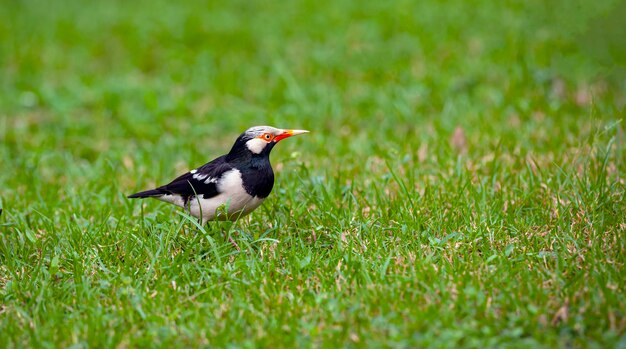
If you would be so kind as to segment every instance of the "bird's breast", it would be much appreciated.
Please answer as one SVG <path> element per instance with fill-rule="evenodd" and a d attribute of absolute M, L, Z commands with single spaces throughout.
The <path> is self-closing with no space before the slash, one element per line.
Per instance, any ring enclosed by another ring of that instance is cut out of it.
<path fill-rule="evenodd" d="M 265 198 L 271 193 L 274 183 L 274 174 L 268 160 L 267 163 L 257 167 L 249 167 L 240 169 L 242 177 L 242 182 L 245 189 L 249 194 L 256 197 Z"/>

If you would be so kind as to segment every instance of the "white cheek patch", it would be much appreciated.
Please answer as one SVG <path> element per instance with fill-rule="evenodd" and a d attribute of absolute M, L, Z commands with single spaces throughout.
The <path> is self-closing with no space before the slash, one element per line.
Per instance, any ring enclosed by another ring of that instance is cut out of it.
<path fill-rule="evenodd" d="M 260 154 L 266 146 L 267 142 L 261 139 L 257 138 L 254 138 L 246 142 L 246 145 L 248 149 L 252 152 L 256 154 Z"/>

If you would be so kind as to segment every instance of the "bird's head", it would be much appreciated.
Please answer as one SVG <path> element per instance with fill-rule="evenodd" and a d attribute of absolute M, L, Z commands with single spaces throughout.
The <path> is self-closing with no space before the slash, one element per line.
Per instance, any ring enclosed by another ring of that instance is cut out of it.
<path fill-rule="evenodd" d="M 239 136 L 232 148 L 230 154 L 240 154 L 243 152 L 249 152 L 255 155 L 269 155 L 269 153 L 275 144 L 284 139 L 293 136 L 310 132 L 305 130 L 301 130 L 281 129 L 269 126 L 255 126 L 248 129 Z"/>

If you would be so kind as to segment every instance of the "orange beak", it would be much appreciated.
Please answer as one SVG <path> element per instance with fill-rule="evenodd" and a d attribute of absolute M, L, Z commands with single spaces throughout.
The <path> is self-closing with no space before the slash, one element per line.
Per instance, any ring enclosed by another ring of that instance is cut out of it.
<path fill-rule="evenodd" d="M 278 142 L 283 139 L 293 136 L 302 134 L 310 132 L 306 130 L 282 130 L 284 131 L 280 134 L 274 137 L 274 142 Z"/>

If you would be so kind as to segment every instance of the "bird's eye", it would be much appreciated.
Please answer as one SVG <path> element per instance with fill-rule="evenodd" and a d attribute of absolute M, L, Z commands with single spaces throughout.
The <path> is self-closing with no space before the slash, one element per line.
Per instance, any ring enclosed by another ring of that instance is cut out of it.
<path fill-rule="evenodd" d="M 274 136 L 269 133 L 265 133 L 263 136 L 264 139 L 268 141 L 270 141 L 273 137 Z"/>

